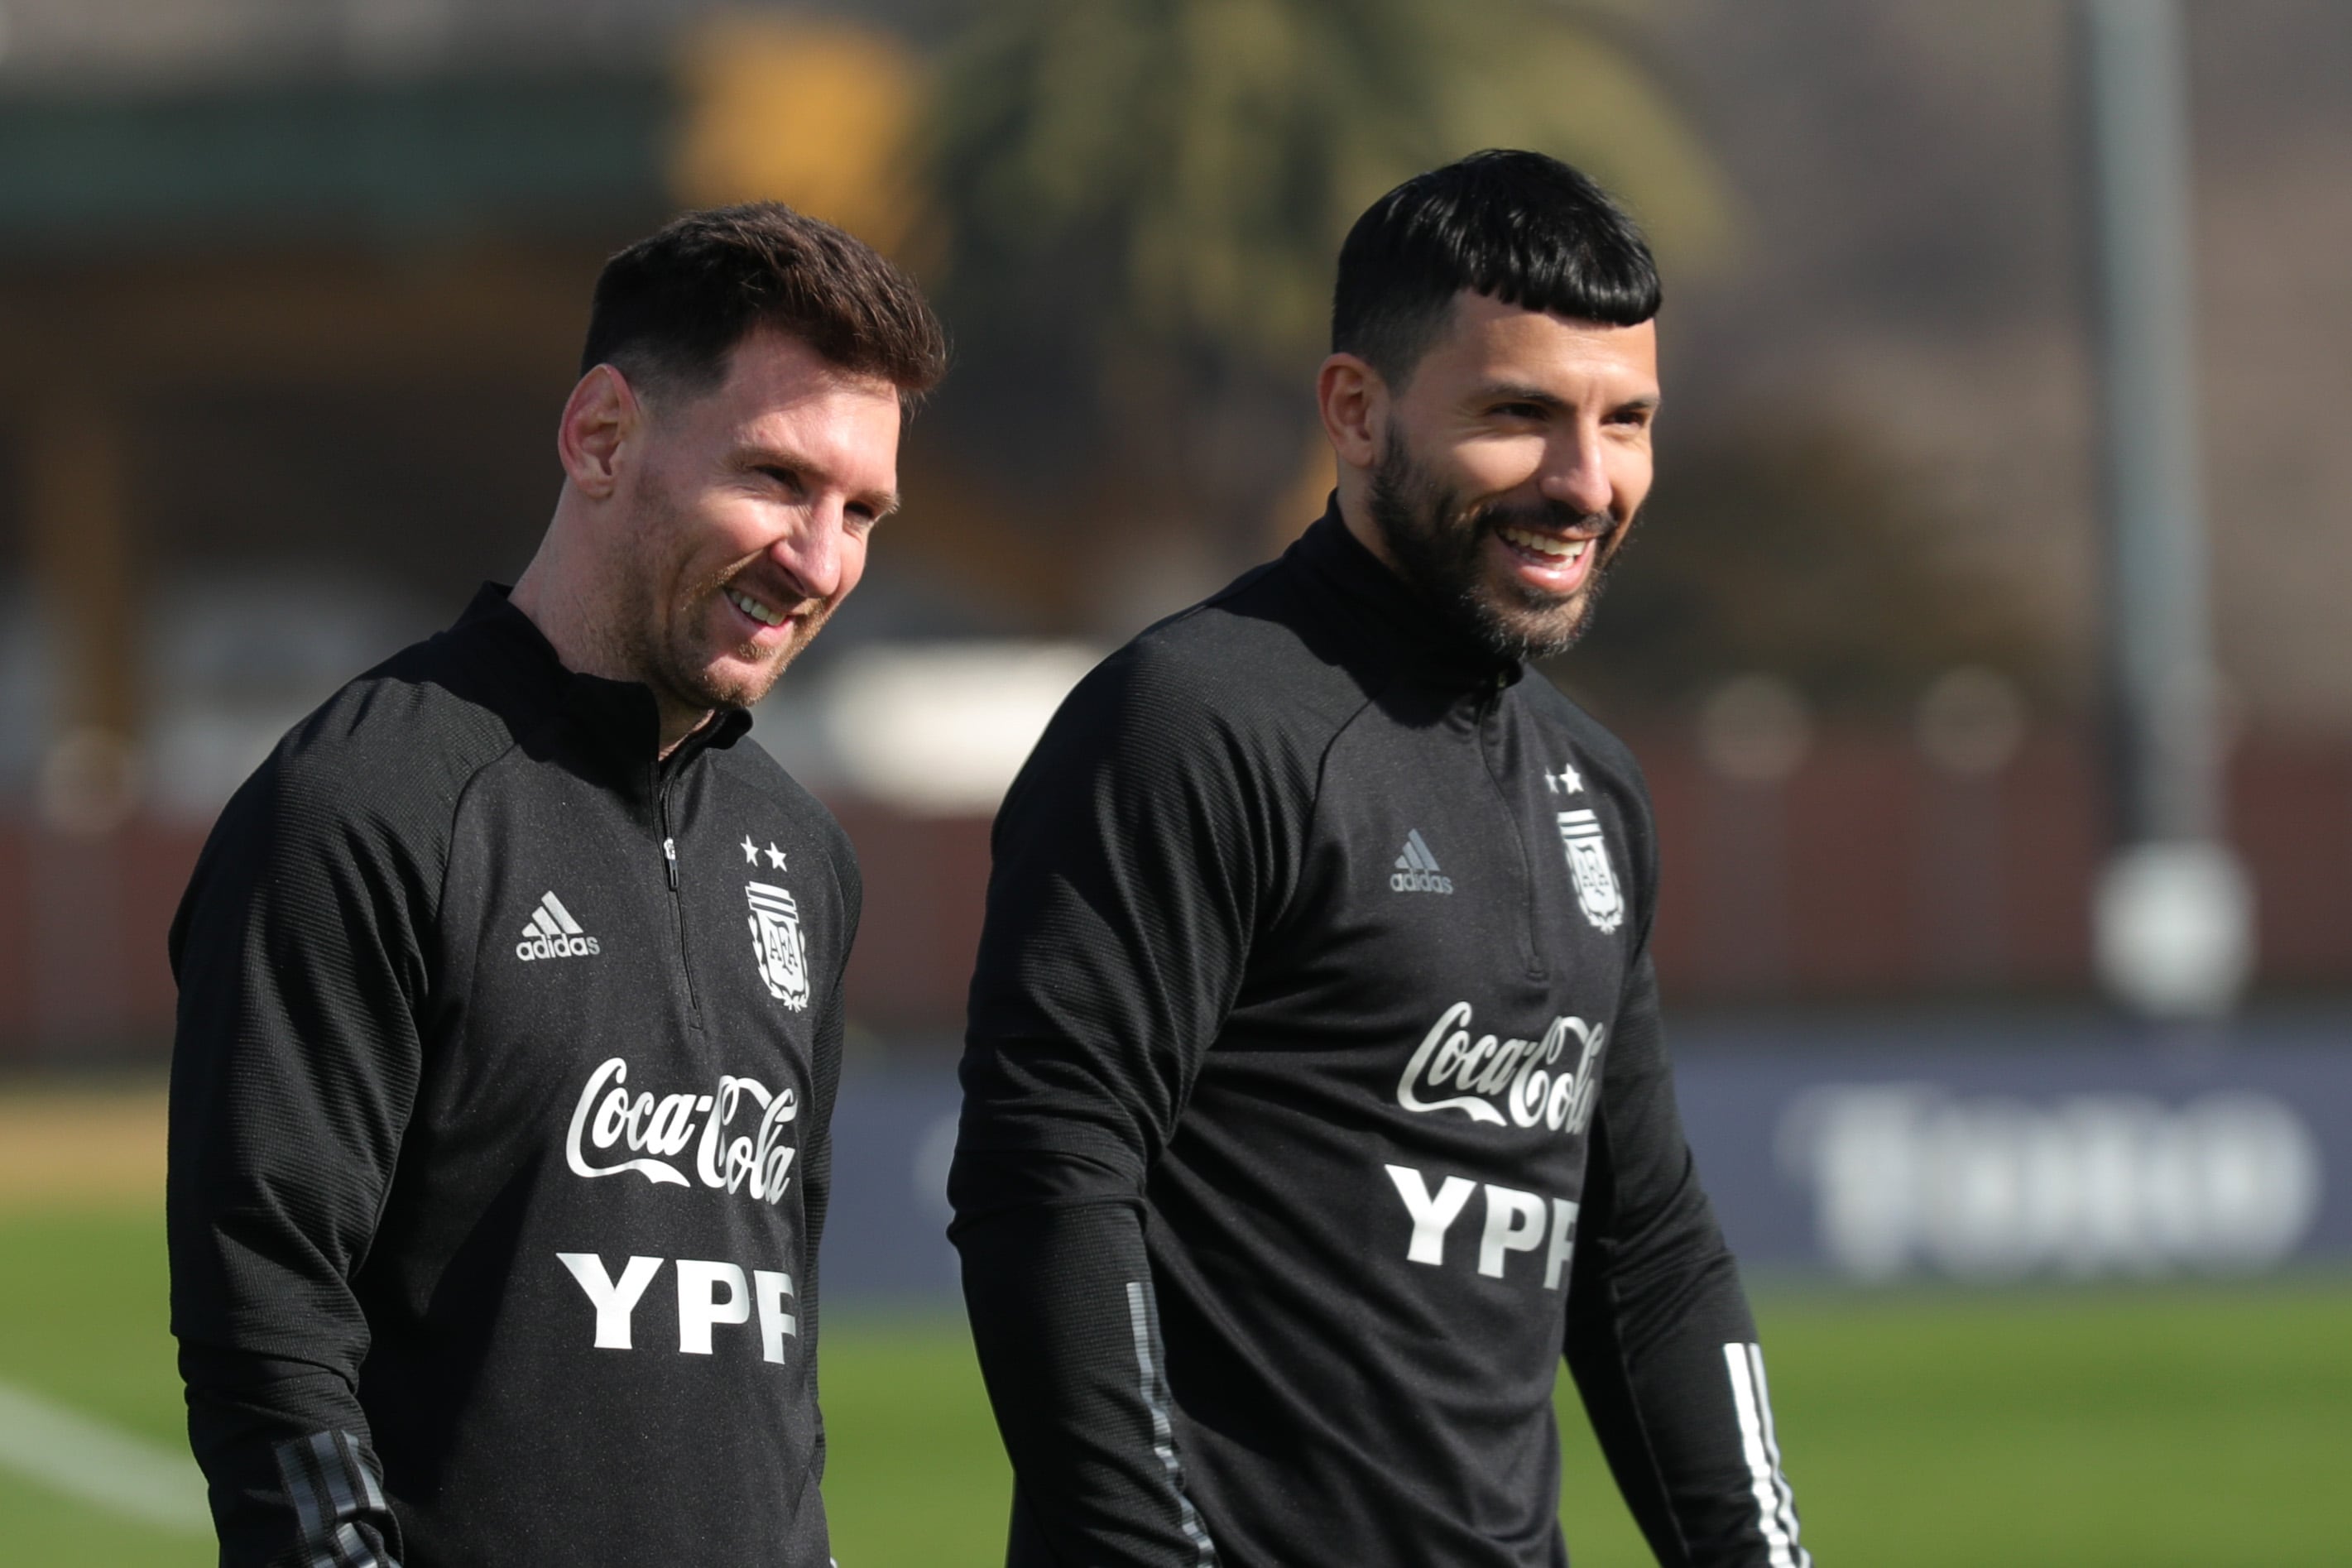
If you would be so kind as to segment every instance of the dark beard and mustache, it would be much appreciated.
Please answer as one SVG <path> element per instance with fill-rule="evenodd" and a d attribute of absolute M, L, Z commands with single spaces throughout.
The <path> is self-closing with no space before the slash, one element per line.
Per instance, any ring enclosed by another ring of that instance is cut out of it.
<path fill-rule="evenodd" d="M 1545 532 L 1569 529 L 1601 530 L 1590 548 L 1602 550 L 1617 528 L 1606 514 L 1586 514 L 1561 502 L 1494 503 L 1467 509 L 1391 434 L 1369 479 L 1367 507 L 1402 577 L 1432 601 L 1458 632 L 1496 659 L 1511 662 L 1548 659 L 1568 652 L 1586 632 L 1605 580 L 1607 557 L 1595 560 L 1580 591 L 1566 599 L 1530 589 L 1517 581 L 1492 581 L 1482 552 L 1486 538 L 1500 528 L 1517 526 Z"/>

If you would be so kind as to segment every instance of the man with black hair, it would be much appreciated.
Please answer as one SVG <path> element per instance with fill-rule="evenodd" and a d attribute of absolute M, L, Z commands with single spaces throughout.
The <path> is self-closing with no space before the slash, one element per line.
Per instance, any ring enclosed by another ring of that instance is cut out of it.
<path fill-rule="evenodd" d="M 858 581 L 873 526 L 893 507 L 902 413 L 944 372 L 944 338 L 915 286 L 874 251 L 834 227 L 766 204 L 688 214 L 612 258 L 596 287 L 582 371 L 556 433 L 564 482 L 544 540 L 512 591 L 486 586 L 452 628 L 358 677 L 291 732 L 227 805 L 203 853 L 170 936 L 180 993 L 167 1183 L 173 1310 L 194 1447 L 229 1568 L 828 1563 L 816 1396 L 817 1250 L 827 1205 L 845 967 L 861 906 L 856 858 L 831 815 L 744 737 L 753 704 Z"/>
<path fill-rule="evenodd" d="M 1015 1477 L 1009 1562 L 1074 1568 L 1530 1568 L 1564 1563 L 1552 1390 L 1564 1354 L 1626 1500 L 1663 1563 L 1797 1568 L 1808 1562 L 1780 1464 L 1753 1320 L 1693 1168 L 1673 1102 L 1649 948 L 1657 884 L 1652 811 L 1625 747 L 1525 665 L 1574 643 L 1650 488 L 1659 283 L 1639 231 L 1588 179 L 1546 156 L 1490 152 L 1413 179 L 1373 205 L 1345 241 L 1319 405 L 1339 466 L 1331 508 L 1285 555 L 1114 653 L 1067 699 L 1003 806 L 962 1073 L 966 1100 L 950 1189 L 971 1326 Z"/>

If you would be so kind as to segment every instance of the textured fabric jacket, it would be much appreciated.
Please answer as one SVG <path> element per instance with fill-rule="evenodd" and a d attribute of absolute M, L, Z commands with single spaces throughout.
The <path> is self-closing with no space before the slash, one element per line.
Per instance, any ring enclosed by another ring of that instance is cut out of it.
<path fill-rule="evenodd" d="M 181 998 L 173 1075 L 169 1212 L 174 1333 L 226 1564 L 772 1564 L 819 1568 L 828 1561 L 815 1376 L 816 1274 L 842 1026 L 840 984 L 861 897 L 852 851 L 830 815 L 744 737 L 748 716 L 727 711 L 658 762 L 656 709 L 646 689 L 567 673 L 533 625 L 488 589 L 454 627 L 354 681 L 290 734 L 228 805 L 206 845 L 171 934 Z"/>
<path fill-rule="evenodd" d="M 1752 1322 L 1679 1129 L 1648 949 L 1657 875 L 1651 809 L 1631 755 L 1553 687 L 1461 642 L 1329 515 L 1279 560 L 1139 638 L 1092 674 L 1056 716 L 1003 808 L 962 1074 L 966 1098 L 951 1192 L 977 1346 L 1015 1469 L 1014 1564 L 1256 1568 L 1548 1568 L 1563 1563 L 1553 1390 L 1564 1354 L 1625 1494 L 1662 1562 L 1797 1568 L 1796 1516 L 1780 1479 Z"/>

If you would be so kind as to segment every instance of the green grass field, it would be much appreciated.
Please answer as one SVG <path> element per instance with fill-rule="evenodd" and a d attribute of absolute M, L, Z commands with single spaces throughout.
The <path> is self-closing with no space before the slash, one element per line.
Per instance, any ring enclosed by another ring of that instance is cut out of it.
<path fill-rule="evenodd" d="M 1768 1289 L 1759 1294 L 1781 1437 L 1811 1548 L 1827 1564 L 2222 1565 L 2275 1568 L 2352 1563 L 2334 1497 L 2352 1462 L 2352 1282 L 2337 1277 L 2259 1286 L 1861 1295 Z M 829 1318 L 824 1375 L 834 1458 L 826 1490 L 845 1568 L 948 1568 L 999 1563 L 1007 1476 L 960 1323 L 866 1317 L 845 1306 Z M 181 1409 L 166 1332 L 160 1220 L 98 1208 L 0 1218 L 0 1380 L 167 1449 L 182 1444 Z M 211 1562 L 207 1540 L 128 1521 L 0 1467 L 0 1563 L 26 1568 L 143 1568 Z M 1648 1562 L 1570 1407 L 1563 1513 L 1579 1568 Z"/>

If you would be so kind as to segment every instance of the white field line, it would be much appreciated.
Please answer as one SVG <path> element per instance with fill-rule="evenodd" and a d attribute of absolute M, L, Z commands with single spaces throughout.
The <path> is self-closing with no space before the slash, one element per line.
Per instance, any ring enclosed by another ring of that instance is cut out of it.
<path fill-rule="evenodd" d="M 170 1452 L 5 1382 L 0 1382 L 0 1466 L 109 1511 L 175 1531 L 208 1534 L 211 1525 L 205 1482 L 192 1458 Z"/>

